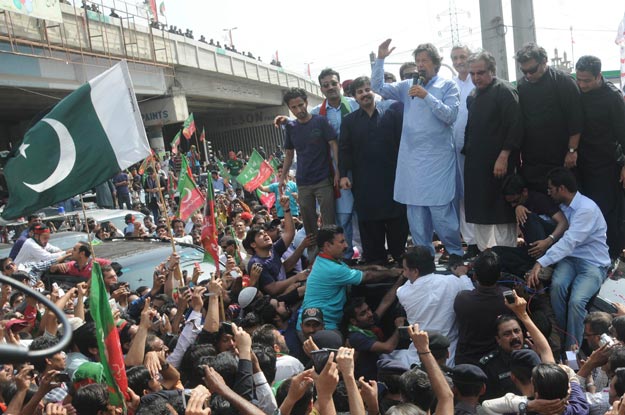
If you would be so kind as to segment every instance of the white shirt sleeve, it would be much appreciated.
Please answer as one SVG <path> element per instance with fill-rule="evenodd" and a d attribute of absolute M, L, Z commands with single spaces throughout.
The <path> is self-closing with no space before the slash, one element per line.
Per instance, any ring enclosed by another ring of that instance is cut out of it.
<path fill-rule="evenodd" d="M 518 413 L 518 405 L 522 402 L 527 403 L 527 397 L 523 396 L 518 396 L 512 393 L 508 393 L 502 397 L 494 399 L 483 401 L 482 406 L 483 414 L 492 415 L 510 413 Z"/>
<path fill-rule="evenodd" d="M 192 311 L 186 321 L 183 329 L 180 335 L 175 349 L 166 359 L 171 365 L 178 369 L 184 355 L 189 346 L 195 341 L 202 329 L 201 320 L 202 316 L 200 312 Z"/>
<path fill-rule="evenodd" d="M 271 415 L 278 408 L 276 400 L 272 392 L 272 390 L 265 377 L 263 371 L 253 374 L 253 380 L 255 392 L 258 402 L 258 407 L 266 414 Z"/>

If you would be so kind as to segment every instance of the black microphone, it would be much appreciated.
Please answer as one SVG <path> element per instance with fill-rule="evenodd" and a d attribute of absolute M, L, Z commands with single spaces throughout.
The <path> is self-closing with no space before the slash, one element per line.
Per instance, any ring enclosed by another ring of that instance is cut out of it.
<path fill-rule="evenodd" d="M 413 82 L 412 84 L 413 86 L 417 85 L 422 86 L 424 85 L 426 72 L 422 70 L 418 72 L 413 74 Z M 410 98 L 414 99 L 414 95 Z"/>

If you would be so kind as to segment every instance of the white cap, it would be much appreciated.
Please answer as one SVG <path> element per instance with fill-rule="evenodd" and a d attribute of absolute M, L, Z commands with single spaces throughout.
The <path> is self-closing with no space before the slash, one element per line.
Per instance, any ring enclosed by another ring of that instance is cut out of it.
<path fill-rule="evenodd" d="M 257 288 L 253 287 L 247 287 L 242 289 L 238 297 L 238 302 L 241 308 L 245 308 L 250 305 L 255 298 L 258 291 Z"/>

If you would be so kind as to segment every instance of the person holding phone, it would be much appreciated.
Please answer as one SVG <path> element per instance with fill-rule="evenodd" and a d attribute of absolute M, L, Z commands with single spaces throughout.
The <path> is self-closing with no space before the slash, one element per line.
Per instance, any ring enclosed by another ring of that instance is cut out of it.
<path fill-rule="evenodd" d="M 65 352 L 59 352 L 51 356 L 38 359 L 33 359 L 32 363 L 42 378 L 47 375 L 52 376 L 52 380 L 56 386 L 49 391 L 44 397 L 44 401 L 49 402 L 60 402 L 64 400 L 68 392 L 67 386 L 71 380 L 69 376 L 65 371 L 66 367 L 66 356 Z M 35 338 L 29 347 L 29 351 L 34 351 L 48 349 L 58 344 L 59 338 L 46 334 Z"/>

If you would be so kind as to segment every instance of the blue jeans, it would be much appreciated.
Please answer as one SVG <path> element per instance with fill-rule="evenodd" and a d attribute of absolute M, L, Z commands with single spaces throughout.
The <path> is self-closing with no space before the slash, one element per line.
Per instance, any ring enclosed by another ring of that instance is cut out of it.
<path fill-rule="evenodd" d="M 552 283 L 550 291 L 551 303 L 559 329 L 566 330 L 567 334 L 565 339 L 567 351 L 575 342 L 582 344 L 584 326 L 583 321 L 586 315 L 586 307 L 590 299 L 600 290 L 601 286 L 607 275 L 607 267 L 597 266 L 583 259 L 572 257 L 566 257 L 556 265 L 552 278 Z"/>
<path fill-rule="evenodd" d="M 438 206 L 421 206 L 407 205 L 407 214 L 410 231 L 414 245 L 422 245 L 430 248 L 432 255 L 435 254 L 432 242 L 433 232 L 435 231 L 449 253 L 462 256 L 463 253 L 460 236 L 458 215 L 453 202 L 451 202 L 446 205 Z"/>
<path fill-rule="evenodd" d="M 351 259 L 354 253 L 353 248 L 353 213 L 336 213 L 336 221 L 337 225 L 343 228 L 344 232 L 344 236 L 347 244 L 347 248 L 344 254 L 344 259 Z"/>

